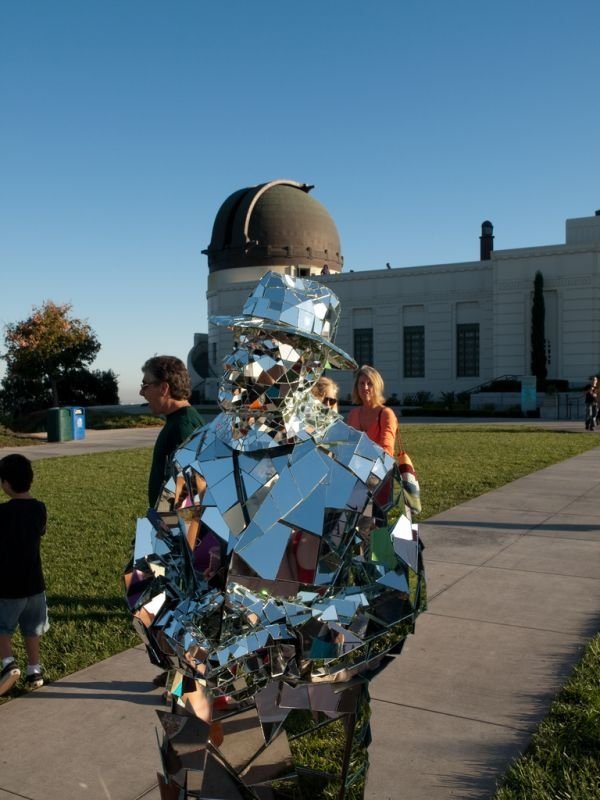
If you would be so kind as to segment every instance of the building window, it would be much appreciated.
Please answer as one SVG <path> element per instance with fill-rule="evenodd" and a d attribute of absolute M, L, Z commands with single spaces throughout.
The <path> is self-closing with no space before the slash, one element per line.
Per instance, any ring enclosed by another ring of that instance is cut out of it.
<path fill-rule="evenodd" d="M 424 326 L 416 325 L 418 326 L 404 326 L 403 332 L 404 378 L 420 378 L 425 376 L 424 360 L 425 346 L 425 333 Z"/>
<path fill-rule="evenodd" d="M 212 363 L 216 365 L 217 359 L 217 343 L 213 341 L 212 346 Z"/>
<path fill-rule="evenodd" d="M 457 377 L 479 377 L 479 323 L 471 324 L 458 324 L 456 329 L 457 333 L 456 346 L 457 344 Z"/>
<path fill-rule="evenodd" d="M 373 328 L 356 328 L 354 331 L 354 344 L 353 353 L 355 361 L 360 365 L 373 365 Z"/>

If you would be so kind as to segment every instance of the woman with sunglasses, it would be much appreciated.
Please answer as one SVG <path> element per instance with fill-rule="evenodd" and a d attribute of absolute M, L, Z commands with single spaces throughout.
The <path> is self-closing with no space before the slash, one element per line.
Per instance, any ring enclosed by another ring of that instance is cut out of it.
<path fill-rule="evenodd" d="M 336 383 L 328 377 L 321 376 L 311 389 L 313 395 L 331 410 L 337 413 L 338 411 L 338 387 Z"/>
<path fill-rule="evenodd" d="M 384 382 L 382 377 L 376 369 L 367 365 L 363 365 L 356 372 L 351 395 L 352 402 L 359 407 L 350 410 L 347 421 L 348 425 L 367 434 L 370 439 L 380 445 L 390 455 L 394 457 L 395 443 L 398 426 L 398 420 L 393 410 L 385 405 L 384 388 Z"/>

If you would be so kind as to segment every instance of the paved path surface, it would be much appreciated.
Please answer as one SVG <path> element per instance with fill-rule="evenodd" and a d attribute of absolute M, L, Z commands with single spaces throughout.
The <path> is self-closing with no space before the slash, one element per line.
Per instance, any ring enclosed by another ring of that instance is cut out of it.
<path fill-rule="evenodd" d="M 489 798 L 511 759 L 519 754 L 600 624 L 600 447 L 448 510 L 422 524 L 430 603 L 399 658 L 372 683 L 373 739 L 367 795 L 368 800 L 391 800 L 403 796 L 416 800 L 448 800 L 452 798 Z M 0 707 L 0 800 L 159 800 L 155 774 L 160 768 L 155 732 L 160 693 L 149 684 L 155 672 L 141 645 Z M 144 445 L 128 430 L 86 440 L 95 450 Z M 63 449 L 48 456 L 89 451 L 79 442 L 31 447 L 32 455 L 49 447 Z M 146 430 L 146 447 L 154 440 Z"/>
<path fill-rule="evenodd" d="M 25 444 L 17 448 L 11 447 L 0 448 L 0 458 L 9 453 L 18 452 L 27 456 L 30 460 L 108 451 L 141 447 L 152 447 L 161 427 L 144 428 L 121 429 L 111 430 L 87 430 L 84 439 L 52 443 L 36 437 L 36 444 Z"/>

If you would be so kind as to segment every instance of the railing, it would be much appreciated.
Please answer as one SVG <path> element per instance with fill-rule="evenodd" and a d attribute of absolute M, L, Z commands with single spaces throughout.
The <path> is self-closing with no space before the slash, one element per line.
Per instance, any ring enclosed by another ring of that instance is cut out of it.
<path fill-rule="evenodd" d="M 545 417 L 548 418 L 548 412 L 556 419 L 571 420 L 582 420 L 584 416 L 583 412 L 584 398 L 582 394 L 575 394 L 564 392 L 560 392 L 555 394 L 546 394 L 544 400 L 541 412 L 546 411 Z"/>
<path fill-rule="evenodd" d="M 523 376 L 517 375 L 507 374 L 495 377 L 476 386 L 464 391 L 464 394 L 471 394 L 480 391 L 484 388 L 491 385 L 496 382 L 503 381 L 510 381 L 521 382 L 521 377 Z M 503 390 L 499 389 L 498 391 L 500 392 Z"/>

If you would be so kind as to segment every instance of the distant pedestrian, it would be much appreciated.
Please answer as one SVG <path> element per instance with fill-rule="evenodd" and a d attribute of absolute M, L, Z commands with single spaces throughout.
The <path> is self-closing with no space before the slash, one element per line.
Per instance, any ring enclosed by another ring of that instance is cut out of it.
<path fill-rule="evenodd" d="M 142 367 L 143 377 L 139 393 L 147 402 L 152 413 L 165 416 L 165 424 L 158 436 L 155 443 L 148 485 L 148 501 L 150 507 L 154 507 L 158 501 L 168 470 L 170 458 L 175 449 L 199 427 L 203 425 L 204 421 L 198 411 L 190 405 L 191 385 L 189 374 L 185 365 L 178 357 L 162 355 L 149 358 Z"/>
<path fill-rule="evenodd" d="M 22 633 L 27 657 L 26 688 L 32 690 L 41 687 L 44 683 L 40 659 L 40 637 L 49 629 L 44 579 L 40 550 L 40 541 L 46 530 L 47 511 L 44 503 L 32 497 L 29 491 L 33 481 L 33 471 L 30 461 L 21 454 L 11 454 L 0 460 L 0 486 L 10 499 L 0 505 L 0 657 L 2 661 L 2 670 L 0 674 L 0 695 L 4 694 L 16 683 L 21 673 L 14 659 L 12 648 L 12 637 L 18 625 Z"/>
<path fill-rule="evenodd" d="M 597 377 L 594 376 L 590 384 L 585 387 L 585 430 L 594 430 L 596 425 L 598 413 L 598 382 Z"/>

